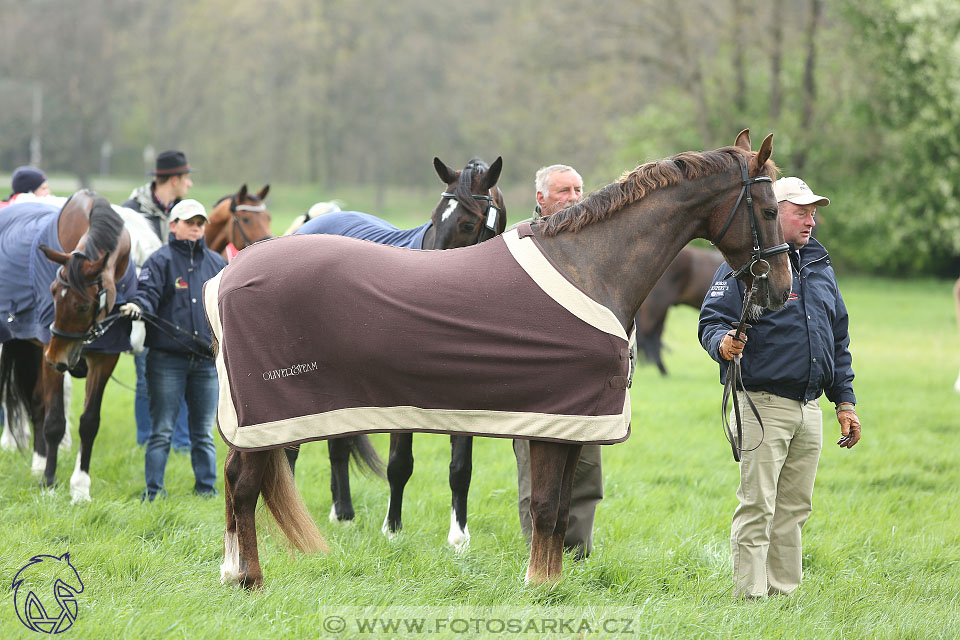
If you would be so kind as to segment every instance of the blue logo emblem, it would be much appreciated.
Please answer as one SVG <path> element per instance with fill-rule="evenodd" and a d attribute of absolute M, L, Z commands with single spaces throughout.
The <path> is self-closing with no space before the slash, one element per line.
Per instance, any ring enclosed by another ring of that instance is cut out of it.
<path fill-rule="evenodd" d="M 77 595 L 83 592 L 84 586 L 76 570 L 70 562 L 69 552 L 61 556 L 39 555 L 32 557 L 28 563 L 20 569 L 14 578 L 11 588 L 15 591 L 14 602 L 17 614 L 23 625 L 34 631 L 47 634 L 62 633 L 72 626 L 77 617 L 78 610 Z"/>

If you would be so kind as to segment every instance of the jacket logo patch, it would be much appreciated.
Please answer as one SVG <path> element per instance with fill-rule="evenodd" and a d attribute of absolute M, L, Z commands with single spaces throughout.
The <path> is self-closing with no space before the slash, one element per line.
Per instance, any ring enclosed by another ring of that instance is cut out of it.
<path fill-rule="evenodd" d="M 174 285 L 176 289 L 188 289 L 189 287 L 187 282 L 181 277 L 177 277 Z"/>
<path fill-rule="evenodd" d="M 797 300 L 799 299 L 799 295 L 798 294 L 794 292 L 790 292 L 787 299 L 788 302 L 793 300 Z"/>

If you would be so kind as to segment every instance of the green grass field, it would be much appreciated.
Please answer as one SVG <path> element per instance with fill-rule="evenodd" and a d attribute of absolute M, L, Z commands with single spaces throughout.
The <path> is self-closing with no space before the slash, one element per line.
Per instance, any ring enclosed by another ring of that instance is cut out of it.
<path fill-rule="evenodd" d="M 380 532 L 389 493 L 385 481 L 353 474 L 355 524 L 330 524 L 329 467 L 323 442 L 303 446 L 296 480 L 331 547 L 329 555 L 290 555 L 264 512 L 260 531 L 265 587 L 255 594 L 218 585 L 224 523 L 222 498 L 208 501 L 191 495 L 192 477 L 188 456 L 172 454 L 167 471 L 168 500 L 142 505 L 143 451 L 136 446 L 132 391 L 110 383 L 91 468 L 93 503 L 71 506 L 67 482 L 75 461 L 82 382 L 76 382 L 72 414 L 74 450 L 60 456 L 58 489 L 42 494 L 23 454 L 0 452 L 0 576 L 8 583 L 32 555 L 69 553 L 85 585 L 76 623 L 62 638 L 275 638 L 372 637 L 350 626 L 358 606 L 381 618 L 425 611 L 432 620 L 445 607 L 467 614 L 532 619 L 559 612 L 580 617 L 610 615 L 631 621 L 620 637 L 727 638 L 960 638 L 960 456 L 956 418 L 960 397 L 952 389 L 960 357 L 949 282 L 840 277 L 851 316 L 852 346 L 863 441 L 850 452 L 835 446 L 840 431 L 825 400 L 825 442 L 815 493 L 815 510 L 804 531 L 804 583 L 794 596 L 744 604 L 731 597 L 728 537 L 738 473 L 720 429 L 718 369 L 696 342 L 696 311 L 685 308 L 672 310 L 665 338 L 670 376 L 662 379 L 651 366 L 638 369 L 632 390 L 633 424 L 629 441 L 604 449 L 605 498 L 597 513 L 595 554 L 581 564 L 566 560 L 564 581 L 554 587 L 525 588 L 523 581 L 527 552 L 517 519 L 515 465 L 509 440 L 479 439 L 475 445 L 473 484 L 469 503 L 470 551 L 458 555 L 444 545 L 449 522 L 448 438 L 421 434 L 414 438 L 416 467 L 406 493 L 403 533 L 390 542 Z M 34 637 L 15 616 L 13 591 L 7 588 L 0 599 L 0 638 Z M 303 191 L 273 205 L 276 229 L 320 196 Z M 410 194 L 400 203 L 425 214 L 408 218 L 411 225 L 423 220 L 438 194 Z M 133 359 L 124 354 L 116 377 L 133 385 Z M 477 637 L 448 627 L 427 637 Z M 335 614 L 350 622 L 343 633 L 328 625 Z M 387 437 L 374 436 L 375 447 L 386 457 Z M 521 637 L 572 637 L 564 630 Z M 511 637 L 492 626 L 479 636 Z M 221 471 L 225 447 L 216 437 Z M 393 636 L 423 638 L 425 632 Z"/>

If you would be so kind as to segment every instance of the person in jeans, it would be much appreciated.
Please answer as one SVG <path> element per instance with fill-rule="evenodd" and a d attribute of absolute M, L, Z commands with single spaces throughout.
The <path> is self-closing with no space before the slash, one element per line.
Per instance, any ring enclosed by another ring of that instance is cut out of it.
<path fill-rule="evenodd" d="M 146 361 L 146 375 L 152 426 L 145 457 L 145 490 L 142 498 L 152 501 L 157 495 L 165 496 L 164 478 L 174 425 L 181 401 L 185 399 L 191 447 L 190 452 L 195 479 L 194 493 L 209 496 L 216 495 L 216 455 L 211 433 L 218 399 L 218 379 L 210 348 L 212 338 L 204 316 L 202 301 L 202 285 L 226 266 L 226 260 L 205 247 L 204 230 L 208 217 L 202 204 L 188 198 L 174 206 L 170 213 L 168 243 L 149 257 L 141 269 L 136 298 L 120 308 L 124 315 L 135 318 L 147 313 L 157 316 L 157 321 L 148 323 L 146 341 L 149 350 Z"/>

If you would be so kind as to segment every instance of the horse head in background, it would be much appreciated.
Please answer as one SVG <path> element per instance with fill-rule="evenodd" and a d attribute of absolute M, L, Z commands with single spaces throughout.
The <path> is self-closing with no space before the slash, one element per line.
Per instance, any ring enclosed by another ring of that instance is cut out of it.
<path fill-rule="evenodd" d="M 211 210 L 208 223 L 205 230 L 205 238 L 208 248 L 221 254 L 229 260 L 239 251 L 255 242 L 272 237 L 270 229 L 271 216 L 264 203 L 270 188 L 267 184 L 256 194 L 248 192 L 247 185 L 243 184 L 236 194 L 230 194 L 219 199 Z"/>
<path fill-rule="evenodd" d="M 502 169 L 502 158 L 498 157 L 490 167 L 479 158 L 473 157 L 461 171 L 455 171 L 446 166 L 439 158 L 434 157 L 434 167 L 439 177 L 448 186 L 441 196 L 441 200 L 431 215 L 434 233 L 425 236 L 423 249 L 446 249 L 470 246 L 504 232 L 506 226 L 506 210 L 500 189 L 496 186 Z"/>

